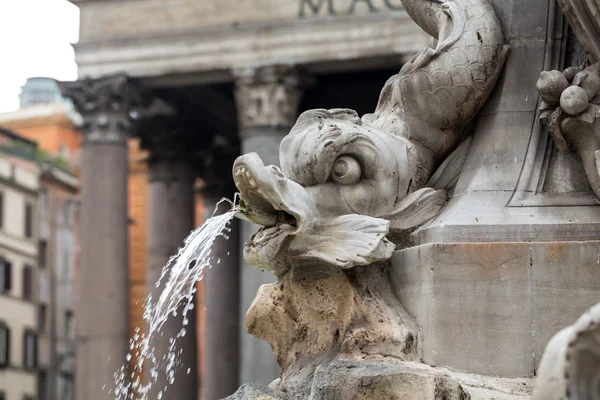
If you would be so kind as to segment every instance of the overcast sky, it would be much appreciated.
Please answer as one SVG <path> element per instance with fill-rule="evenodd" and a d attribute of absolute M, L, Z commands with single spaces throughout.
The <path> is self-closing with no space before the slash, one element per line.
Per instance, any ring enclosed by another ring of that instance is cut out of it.
<path fill-rule="evenodd" d="M 67 0 L 0 0 L 0 112 L 12 111 L 18 108 L 20 88 L 25 82 L 28 77 L 41 76 L 50 77 L 62 80 L 74 80 L 77 76 L 77 71 L 74 59 L 74 53 L 71 44 L 77 42 L 79 27 L 79 9 Z"/>

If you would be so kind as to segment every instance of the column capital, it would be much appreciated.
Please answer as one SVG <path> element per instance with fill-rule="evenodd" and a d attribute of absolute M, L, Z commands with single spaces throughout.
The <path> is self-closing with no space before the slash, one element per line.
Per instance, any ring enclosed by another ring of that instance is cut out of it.
<path fill-rule="evenodd" d="M 149 104 L 149 98 L 145 96 L 139 86 L 124 75 L 115 76 L 93 79 L 88 78 L 72 82 L 60 82 L 60 87 L 64 96 L 70 98 L 83 118 L 83 124 L 82 128 L 84 143 L 124 143 L 130 135 L 130 121 L 137 108 L 143 107 Z"/>
<path fill-rule="evenodd" d="M 272 65 L 263 67 L 239 69 L 234 71 L 236 87 L 235 94 L 238 112 L 238 119 L 240 130 L 258 127 L 292 127 L 296 120 L 302 91 L 301 78 L 295 67 L 287 65 Z"/>

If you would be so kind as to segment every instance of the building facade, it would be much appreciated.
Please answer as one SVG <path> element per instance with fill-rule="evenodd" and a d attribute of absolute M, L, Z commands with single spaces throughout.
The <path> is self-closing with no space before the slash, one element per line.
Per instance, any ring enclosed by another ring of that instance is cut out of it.
<path fill-rule="evenodd" d="M 35 143 L 19 137 L 8 130 L 0 129 L 0 313 L 0 398 L 7 400 L 35 399 L 37 395 L 37 382 L 38 314 L 37 310 L 38 292 L 37 221 L 36 215 L 39 185 L 39 173 L 37 165 L 31 158 L 22 156 L 32 153 Z"/>
<path fill-rule="evenodd" d="M 0 126 L 8 128 L 37 143 L 40 149 L 52 157 L 61 160 L 60 168 L 45 168 L 41 175 L 40 210 L 40 227 L 41 231 L 40 256 L 44 266 L 41 271 L 40 283 L 41 297 L 40 311 L 45 317 L 40 317 L 41 336 L 40 349 L 40 395 L 51 400 L 50 392 L 55 393 L 58 399 L 69 398 L 73 384 L 74 362 L 74 325 L 67 331 L 66 326 L 70 326 L 74 315 L 76 299 L 71 275 L 63 276 L 67 263 L 71 263 L 76 274 L 79 269 L 79 247 L 78 226 L 65 217 L 79 209 L 79 190 L 78 177 L 81 161 L 81 138 L 80 127 L 83 121 L 70 102 L 61 95 L 56 80 L 38 77 L 29 79 L 22 88 L 21 107 L 18 111 L 0 114 Z M 147 151 L 141 148 L 139 138 L 129 138 L 128 143 L 128 156 L 129 162 L 127 184 L 128 189 L 129 299 L 129 335 L 133 335 L 137 328 L 144 328 L 143 309 L 147 290 L 146 286 L 148 193 Z M 202 199 L 195 195 L 195 226 L 199 225 L 203 217 Z M 196 310 L 199 336 L 201 336 L 204 307 L 198 306 Z M 198 285 L 198 296 L 201 302 L 203 285 L 201 281 Z M 198 348 L 198 358 L 202 351 L 200 342 Z M 202 381 L 200 368 L 198 382 Z M 52 278 L 50 270 L 56 275 Z M 50 301 L 51 294 L 55 297 Z"/>
<path fill-rule="evenodd" d="M 77 234 L 78 178 L 71 173 L 44 162 L 40 166 L 39 223 L 40 234 L 39 241 L 40 285 L 39 284 L 38 324 L 40 336 L 39 361 L 39 382 L 38 399 L 70 400 L 74 398 L 75 325 L 74 312 L 74 287 L 77 255 L 78 249 Z"/>
<path fill-rule="evenodd" d="M 109 399 L 109 395 L 93 389 L 109 381 L 124 358 L 129 335 L 127 319 L 119 315 L 130 303 L 127 281 L 127 176 L 129 138 L 137 136 L 148 155 L 148 209 L 148 266 L 164 264 L 193 222 L 189 205 L 194 179 L 202 178 L 206 210 L 222 197 L 232 197 L 231 164 L 237 155 L 255 151 L 266 164 L 278 164 L 278 145 L 302 111 L 314 108 L 352 108 L 360 115 L 374 111 L 383 84 L 432 39 L 420 29 L 395 0 L 248 0 L 96 1 L 72 0 L 81 10 L 81 40 L 75 47 L 80 80 L 63 84 L 64 92 L 72 98 L 84 121 L 82 155 L 82 262 L 88 266 L 81 276 L 82 287 L 102 286 L 80 302 L 83 314 L 98 314 L 98 320 L 80 320 L 77 367 L 85 384 L 77 386 L 78 399 Z M 471 373 L 526 378 L 534 376 L 543 349 L 551 335 L 598 301 L 597 265 L 598 207 L 577 155 L 560 152 L 538 120 L 540 97 L 535 86 L 541 71 L 583 64 L 557 1 L 491 0 L 510 52 L 494 91 L 466 133 L 473 137 L 451 199 L 437 219 L 415 232 L 406 246 L 395 254 L 400 266 L 393 272 L 392 286 L 400 300 L 422 328 L 425 363 Z M 242 319 L 261 284 L 273 281 L 273 277 L 244 265 L 239 249 L 256 228 L 242 223 L 214 249 L 223 261 L 207 273 L 204 294 L 206 311 L 203 397 L 208 400 L 225 397 L 246 381 L 267 384 L 279 374 L 268 345 L 244 333 Z M 197 398 L 196 376 L 177 376 L 176 389 L 181 399 Z M 156 269 L 145 272 L 148 286 L 156 278 Z M 188 337 L 185 345 L 195 350 L 196 339 Z M 176 331 L 178 321 L 172 320 L 169 330 Z M 199 360 L 185 359 L 195 368 Z M 160 224 L 168 213 L 170 224 Z M 111 362 L 98 364 L 110 355 Z"/>

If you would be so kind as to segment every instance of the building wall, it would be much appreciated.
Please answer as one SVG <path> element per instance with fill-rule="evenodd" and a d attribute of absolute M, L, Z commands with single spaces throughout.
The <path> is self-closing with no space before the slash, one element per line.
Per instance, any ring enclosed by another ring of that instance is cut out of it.
<path fill-rule="evenodd" d="M 143 308 L 146 295 L 147 231 L 148 184 L 147 167 L 145 162 L 146 152 L 139 148 L 139 139 L 130 139 L 129 146 L 128 206 L 130 223 L 129 228 L 129 279 L 130 307 L 129 311 L 130 319 L 130 336 L 133 336 L 137 327 L 144 331 Z M 134 365 L 137 361 L 134 356 L 130 362 Z"/>
<path fill-rule="evenodd" d="M 81 5 L 81 24 L 80 41 L 85 42 L 100 39 L 104 40 L 119 37 L 145 36 L 189 31 L 221 26 L 225 29 L 235 29 L 236 25 L 272 21 L 289 21 L 316 16 L 325 17 L 335 14 L 339 16 L 348 15 L 363 15 L 371 13 L 386 12 L 403 7 L 400 0 L 296 0 L 291 1 L 271 0 L 252 0 L 240 2 L 239 0 L 169 0 L 168 7 L 163 0 L 147 0 L 142 2 L 92 3 Z"/>
<path fill-rule="evenodd" d="M 80 161 L 81 135 L 76 126 L 77 118 L 70 115 L 69 109 L 63 104 L 55 105 L 40 105 L 10 113 L 0 115 L 0 125 L 8 129 L 14 130 L 21 136 L 34 141 L 38 143 L 38 147 L 43 150 L 54 155 L 61 155 L 73 168 L 78 169 Z"/>
<path fill-rule="evenodd" d="M 40 383 L 41 390 L 52 390 L 48 385 L 48 379 L 55 379 L 55 389 L 59 399 L 69 399 L 65 392 L 73 389 L 75 339 L 74 332 L 74 320 L 75 294 L 74 287 L 77 251 L 76 230 L 77 201 L 78 197 L 76 186 L 67 186 L 51 176 L 43 175 L 41 181 L 41 187 L 43 194 L 39 209 L 40 227 L 40 239 L 46 242 L 46 253 L 40 258 L 46 261 L 44 265 L 40 265 L 40 283 L 39 304 L 45 306 L 45 326 L 40 331 L 39 361 L 41 370 L 46 372 L 39 377 L 45 381 Z M 57 368 L 53 377 L 50 366 L 52 358 L 50 353 L 55 350 Z M 48 393 L 39 393 L 39 399 L 47 399 Z M 54 345 L 51 338 L 55 339 Z M 50 292 L 54 286 L 53 293 Z M 38 313 L 42 312 L 40 307 Z"/>
<path fill-rule="evenodd" d="M 0 391 L 4 391 L 6 400 L 23 400 L 24 396 L 36 396 L 36 370 L 24 370 L 23 355 L 23 342 L 25 330 L 36 331 L 37 323 L 36 291 L 37 271 L 37 238 L 33 229 L 34 236 L 30 238 L 25 237 L 25 204 L 31 204 L 36 210 L 37 204 L 37 172 L 34 166 L 8 156 L 1 155 L 0 160 L 0 190 L 4 197 L 4 204 L 2 210 L 4 222 L 0 232 L 0 255 L 12 264 L 12 283 L 10 291 L 0 294 L 0 321 L 4 322 L 10 328 L 10 362 L 8 368 L 0 369 Z M 32 288 L 33 298 L 29 300 L 23 299 L 23 270 L 26 265 L 32 267 Z M 35 212 L 32 224 L 35 228 Z"/>

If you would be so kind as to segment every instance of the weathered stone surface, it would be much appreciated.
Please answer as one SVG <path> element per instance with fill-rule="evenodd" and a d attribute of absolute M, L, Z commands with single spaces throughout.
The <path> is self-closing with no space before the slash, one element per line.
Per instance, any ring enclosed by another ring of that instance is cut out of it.
<path fill-rule="evenodd" d="M 531 251 L 533 263 L 533 280 L 532 287 L 534 296 L 533 311 L 535 318 L 534 353 L 535 357 L 535 366 L 539 365 L 544 349 L 554 334 L 566 326 L 571 324 L 592 305 L 600 301 L 600 241 L 589 241 L 587 242 L 536 243 L 531 244 Z"/>
<path fill-rule="evenodd" d="M 423 361 L 429 365 L 444 366 L 463 371 L 510 377 L 533 375 L 534 368 L 531 329 L 532 318 L 530 306 L 530 257 L 528 244 L 475 243 L 469 244 L 431 244 L 399 251 L 394 255 L 391 279 L 396 294 L 409 313 L 414 316 L 421 330 L 423 339 Z"/>
<path fill-rule="evenodd" d="M 573 321 L 585 310 L 600 300 L 600 268 L 598 262 L 600 241 L 583 242 L 535 243 L 441 243 L 418 246 L 396 252 L 392 261 L 391 280 L 395 292 L 410 315 L 414 316 L 421 330 L 424 362 L 463 371 L 508 377 L 533 376 L 543 350 L 551 336 L 562 327 Z"/>
<path fill-rule="evenodd" d="M 317 368 L 311 390 L 309 400 L 321 400 L 338 399 L 342 400 L 377 399 L 428 400 L 467 400 L 471 398 L 462 386 L 440 371 L 433 369 L 426 369 L 417 364 L 405 363 L 393 363 L 379 362 L 373 363 L 346 361 L 337 361 L 330 364 L 321 366 Z"/>

